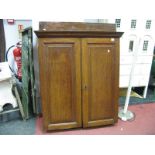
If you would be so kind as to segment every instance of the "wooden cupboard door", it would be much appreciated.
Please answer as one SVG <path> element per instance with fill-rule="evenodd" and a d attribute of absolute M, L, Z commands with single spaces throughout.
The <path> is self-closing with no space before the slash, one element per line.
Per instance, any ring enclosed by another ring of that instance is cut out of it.
<path fill-rule="evenodd" d="M 80 67 L 81 69 L 80 62 L 80 40 L 73 38 L 59 38 L 55 39 L 47 38 L 40 38 L 39 41 L 39 52 L 40 74 L 40 84 L 43 115 L 43 120 L 44 128 L 48 130 L 64 129 L 81 127 L 81 72 Z"/>
<path fill-rule="evenodd" d="M 87 127 L 100 126 L 110 124 L 112 124 L 117 121 L 118 109 L 118 101 L 119 83 L 118 85 L 119 79 L 119 42 L 117 39 L 111 38 L 113 39 L 107 38 L 99 38 L 97 39 L 93 38 L 89 38 L 87 39 L 83 39 L 82 42 L 82 89 L 83 117 L 83 127 Z"/>

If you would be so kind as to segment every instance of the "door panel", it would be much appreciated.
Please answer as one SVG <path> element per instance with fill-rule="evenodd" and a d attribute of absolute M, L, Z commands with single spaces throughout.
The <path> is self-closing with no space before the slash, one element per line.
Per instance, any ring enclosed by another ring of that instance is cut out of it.
<path fill-rule="evenodd" d="M 115 94 L 116 80 L 117 80 L 119 79 L 115 79 L 116 73 L 115 68 L 118 64 L 114 63 L 116 62 L 115 56 L 116 58 L 115 41 L 112 42 L 110 39 L 95 39 L 92 38 L 88 39 L 83 39 L 82 42 L 82 48 L 83 46 L 82 53 L 82 84 L 83 90 L 82 94 L 83 110 L 83 126 L 86 127 L 93 126 L 97 126 L 109 124 L 113 124 L 115 120 L 115 110 L 118 100 L 113 100 L 117 98 L 115 98 Z M 117 88 L 118 86 L 118 81 L 117 82 Z"/>
<path fill-rule="evenodd" d="M 81 93 L 80 58 L 80 41 L 77 39 L 65 39 L 61 38 L 59 39 L 40 39 L 40 48 L 39 52 L 40 68 L 41 92 L 42 103 L 44 116 L 43 115 L 44 121 L 44 127 L 51 130 L 72 128 L 81 126 Z"/>

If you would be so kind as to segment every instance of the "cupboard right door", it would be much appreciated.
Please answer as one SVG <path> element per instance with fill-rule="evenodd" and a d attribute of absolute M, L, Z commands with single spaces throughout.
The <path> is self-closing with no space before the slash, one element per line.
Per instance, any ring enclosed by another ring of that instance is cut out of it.
<path fill-rule="evenodd" d="M 82 89 L 83 123 L 83 127 L 87 127 L 100 126 L 105 125 L 112 124 L 117 121 L 118 115 L 118 107 L 119 77 L 119 41 L 118 39 L 110 38 L 84 38 L 86 39 L 82 39 Z"/>

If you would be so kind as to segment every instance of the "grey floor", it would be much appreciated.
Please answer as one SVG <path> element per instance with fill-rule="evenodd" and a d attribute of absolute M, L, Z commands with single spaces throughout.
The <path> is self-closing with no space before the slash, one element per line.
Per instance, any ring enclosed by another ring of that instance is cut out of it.
<path fill-rule="evenodd" d="M 0 125 L 0 135 L 34 135 L 35 133 L 35 123 L 36 118 L 32 117 L 33 118 L 28 119 L 30 120 L 24 121 L 20 118 L 17 118 L 14 120 L 9 121 L 5 122 L 1 122 Z"/>

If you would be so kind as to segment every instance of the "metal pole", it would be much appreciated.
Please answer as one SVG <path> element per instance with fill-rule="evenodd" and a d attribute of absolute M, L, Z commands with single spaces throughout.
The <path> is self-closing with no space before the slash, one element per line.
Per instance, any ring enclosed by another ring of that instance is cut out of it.
<path fill-rule="evenodd" d="M 134 51 L 133 60 L 133 61 L 130 74 L 129 79 L 129 84 L 126 97 L 124 109 L 124 113 L 126 113 L 128 108 L 130 97 L 132 87 L 132 83 L 134 76 L 134 71 L 136 64 L 137 57 L 138 53 L 137 55 L 138 51 Z"/>
<path fill-rule="evenodd" d="M 120 108 L 119 113 L 118 115 L 121 120 L 125 121 L 130 120 L 134 118 L 134 114 L 130 111 L 129 112 L 128 108 L 130 97 L 132 87 L 132 83 L 134 75 L 134 71 L 135 67 L 138 54 L 138 46 L 140 42 L 140 39 L 138 43 L 137 42 L 136 49 L 132 52 L 134 52 L 133 55 L 133 60 L 130 74 L 129 79 L 129 84 L 128 88 L 125 102 L 124 109 L 121 109 Z"/>

